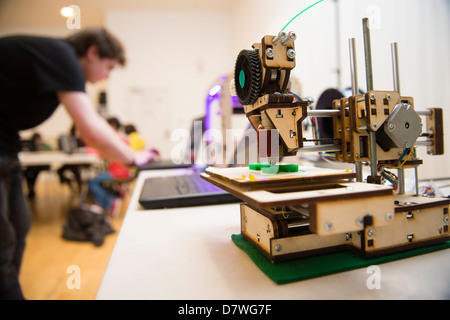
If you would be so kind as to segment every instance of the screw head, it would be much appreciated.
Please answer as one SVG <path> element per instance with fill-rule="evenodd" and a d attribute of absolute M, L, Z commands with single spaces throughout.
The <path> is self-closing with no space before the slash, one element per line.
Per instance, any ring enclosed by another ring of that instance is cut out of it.
<path fill-rule="evenodd" d="M 266 56 L 269 58 L 273 58 L 274 56 L 274 52 L 273 48 L 267 48 L 265 54 L 266 52 Z"/>
<path fill-rule="evenodd" d="M 363 226 L 364 222 L 364 219 L 363 218 L 359 218 L 356 220 L 356 224 L 359 226 Z"/>
<path fill-rule="evenodd" d="M 294 59 L 296 54 L 295 52 L 296 51 L 292 49 L 288 49 L 287 52 L 287 57 L 290 59 Z"/>

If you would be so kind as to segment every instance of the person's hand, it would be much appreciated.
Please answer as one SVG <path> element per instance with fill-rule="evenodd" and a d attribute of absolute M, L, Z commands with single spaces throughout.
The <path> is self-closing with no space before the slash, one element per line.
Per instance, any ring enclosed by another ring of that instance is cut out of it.
<path fill-rule="evenodd" d="M 148 150 L 144 150 L 135 152 L 135 159 L 133 165 L 139 167 L 144 165 L 155 159 L 159 155 L 159 151 L 155 149 L 146 149 Z"/>
<path fill-rule="evenodd" d="M 155 154 L 155 157 L 160 155 L 159 150 L 158 150 L 155 148 L 151 148 L 149 151 Z"/>

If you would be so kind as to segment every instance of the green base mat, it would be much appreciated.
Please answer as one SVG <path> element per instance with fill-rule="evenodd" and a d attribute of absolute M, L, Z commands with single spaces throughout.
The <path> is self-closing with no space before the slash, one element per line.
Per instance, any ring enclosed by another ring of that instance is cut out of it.
<path fill-rule="evenodd" d="M 450 240 L 441 244 L 431 246 L 373 258 L 366 258 L 350 251 L 343 251 L 295 259 L 295 260 L 273 263 L 262 254 L 239 234 L 231 237 L 234 243 L 247 254 L 256 265 L 271 279 L 278 284 L 283 284 L 332 274 L 356 269 L 384 263 L 415 256 L 444 249 L 450 248 Z"/>

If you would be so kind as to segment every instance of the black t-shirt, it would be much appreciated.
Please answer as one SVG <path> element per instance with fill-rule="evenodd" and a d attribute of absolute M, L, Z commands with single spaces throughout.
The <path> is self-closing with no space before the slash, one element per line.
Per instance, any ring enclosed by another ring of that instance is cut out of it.
<path fill-rule="evenodd" d="M 19 131 L 35 127 L 50 117 L 59 104 L 57 96 L 57 91 L 85 91 L 85 79 L 81 66 L 73 48 L 65 40 L 51 38 L 31 36 L 8 36 L 0 39 L 0 155 L 15 155 L 20 149 Z"/>

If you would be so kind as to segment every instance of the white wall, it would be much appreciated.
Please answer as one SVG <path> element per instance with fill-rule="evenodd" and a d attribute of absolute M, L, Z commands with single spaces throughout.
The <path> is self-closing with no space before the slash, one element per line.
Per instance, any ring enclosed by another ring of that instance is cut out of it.
<path fill-rule="evenodd" d="M 154 10 L 150 11 L 109 11 L 106 16 L 106 26 L 122 40 L 127 50 L 128 65 L 112 75 L 109 82 L 108 99 L 108 108 L 111 114 L 117 116 L 124 122 L 133 122 L 150 145 L 159 148 L 164 158 L 169 158 L 172 147 L 181 141 L 170 142 L 171 134 L 175 129 L 183 128 L 189 130 L 192 120 L 197 117 L 204 115 L 206 94 L 218 77 L 231 72 L 234 58 L 230 50 L 230 24 L 229 13 L 217 11 L 199 11 Z"/>

